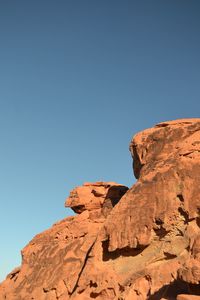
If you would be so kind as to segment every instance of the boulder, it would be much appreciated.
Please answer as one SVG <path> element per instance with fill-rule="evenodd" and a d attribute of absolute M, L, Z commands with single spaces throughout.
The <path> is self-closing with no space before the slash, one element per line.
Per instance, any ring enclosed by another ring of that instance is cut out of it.
<path fill-rule="evenodd" d="M 104 213 L 108 213 L 119 201 L 128 189 L 128 188 L 122 185 L 118 184 L 114 182 L 96 182 L 94 183 L 84 183 L 83 186 L 77 187 L 71 191 L 69 196 L 66 200 L 65 205 L 66 207 L 70 207 L 74 212 L 79 214 L 86 210 L 90 211 L 99 210 Z"/>

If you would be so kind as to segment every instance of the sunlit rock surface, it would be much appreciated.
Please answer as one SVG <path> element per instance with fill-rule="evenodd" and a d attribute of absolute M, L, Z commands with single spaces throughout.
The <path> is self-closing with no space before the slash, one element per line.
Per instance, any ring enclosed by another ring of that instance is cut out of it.
<path fill-rule="evenodd" d="M 85 300 L 89 299 L 108 300 L 154 300 L 158 299 L 179 300 L 200 299 L 200 119 L 184 119 L 161 123 L 150 129 L 145 130 L 135 135 L 130 143 L 130 149 L 134 162 L 134 173 L 138 181 L 129 189 L 122 185 L 112 182 L 87 183 L 80 187 L 75 188 L 70 194 L 65 205 L 72 208 L 77 215 L 63 220 L 57 223 L 51 228 L 35 237 L 22 251 L 22 265 L 9 274 L 6 279 L 0 286 L 0 300 L 6 299 L 13 300 L 69 300 Z"/>

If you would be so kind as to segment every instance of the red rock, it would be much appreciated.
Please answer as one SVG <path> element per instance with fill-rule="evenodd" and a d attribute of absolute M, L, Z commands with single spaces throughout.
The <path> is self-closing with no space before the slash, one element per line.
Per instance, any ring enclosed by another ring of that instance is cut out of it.
<path fill-rule="evenodd" d="M 136 135 L 131 141 L 130 148 L 134 161 L 134 172 L 138 180 L 129 190 L 124 186 L 109 182 L 88 183 L 74 189 L 66 201 L 66 205 L 72 208 L 78 215 L 64 220 L 55 224 L 52 228 L 36 236 L 22 251 L 23 260 L 21 268 L 13 271 L 0 286 L 0 299 L 19 300 L 39 299 L 43 300 L 80 300 L 96 299 L 101 300 L 124 300 L 191 299 L 199 299 L 200 295 L 200 186 L 199 182 L 200 168 L 200 119 L 185 119 L 161 123 Z"/>
<path fill-rule="evenodd" d="M 5 281 L 0 287 L 0 299 L 18 300 L 25 299 L 23 300 L 35 299 L 40 300 L 69 299 L 75 288 L 84 267 L 89 254 L 95 242 L 99 230 L 105 220 L 105 215 L 107 215 L 111 209 L 119 200 L 128 188 L 122 185 L 115 183 L 98 182 L 96 183 L 86 184 L 73 190 L 66 202 L 67 206 L 72 207 L 76 212 L 78 206 L 84 205 L 83 212 L 79 211 L 79 215 L 73 217 L 69 217 L 55 224 L 48 230 L 36 236 L 22 251 L 22 267 L 16 269 L 10 273 Z M 78 197 L 72 197 L 77 193 Z M 94 205 L 90 202 L 94 201 Z"/>
<path fill-rule="evenodd" d="M 187 295 L 181 294 L 183 295 L 178 295 L 177 300 L 200 300 L 200 296 L 191 295 Z"/>
<path fill-rule="evenodd" d="M 113 206 L 117 204 L 121 197 L 124 195 L 128 188 L 122 185 L 118 184 L 114 182 L 98 182 L 94 183 L 86 183 L 82 186 L 76 188 L 71 191 L 69 197 L 66 199 L 65 206 L 73 209 L 75 213 L 80 213 L 86 210 L 90 211 L 99 209 L 102 211 L 109 211 Z"/>

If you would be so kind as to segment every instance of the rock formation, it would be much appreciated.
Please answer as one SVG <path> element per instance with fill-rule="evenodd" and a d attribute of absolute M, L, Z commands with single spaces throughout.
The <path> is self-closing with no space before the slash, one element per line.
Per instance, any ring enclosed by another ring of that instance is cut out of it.
<path fill-rule="evenodd" d="M 161 123 L 134 136 L 130 145 L 130 150 L 133 157 L 133 165 L 135 177 L 139 180 L 130 188 L 111 182 L 88 183 L 74 189 L 67 200 L 65 205 L 72 208 L 77 215 L 63 220 L 53 225 L 53 227 L 38 235 L 22 250 L 22 265 L 10 273 L 0 287 L 0 300 L 80 300 L 96 299 L 101 300 L 155 300 L 159 299 L 178 300 L 200 300 L 200 147 L 200 119 L 185 119 Z"/>

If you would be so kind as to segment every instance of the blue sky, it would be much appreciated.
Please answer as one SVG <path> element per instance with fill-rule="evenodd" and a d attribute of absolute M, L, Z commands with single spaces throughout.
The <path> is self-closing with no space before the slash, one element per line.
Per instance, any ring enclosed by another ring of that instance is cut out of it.
<path fill-rule="evenodd" d="M 111 180 L 131 186 L 135 181 L 132 171 L 132 162 L 128 148 L 132 135 L 159 122 L 174 119 L 200 116 L 200 2 L 196 0 L 140 1 L 99 0 L 22 1 L 0 1 L 0 168 L 0 199 L 1 203 L 0 220 L 1 247 L 0 252 L 0 281 L 16 266 L 20 264 L 20 251 L 34 235 L 49 227 L 55 222 L 71 214 L 69 209 L 64 208 L 64 201 L 70 190 L 86 181 Z"/>

